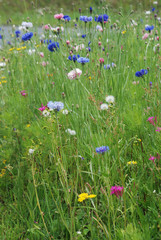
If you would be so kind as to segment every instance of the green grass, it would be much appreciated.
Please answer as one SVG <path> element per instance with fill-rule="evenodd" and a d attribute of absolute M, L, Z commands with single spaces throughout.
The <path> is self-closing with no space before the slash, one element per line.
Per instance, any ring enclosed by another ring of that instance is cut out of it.
<path fill-rule="evenodd" d="M 48 51 L 46 43 L 40 45 L 40 37 L 34 35 L 31 40 L 22 45 L 21 40 L 11 39 L 12 46 L 6 45 L 7 39 L 3 38 L 0 63 L 6 61 L 6 67 L 0 71 L 1 146 L 1 158 L 0 163 L 1 169 L 0 196 L 1 222 L 0 227 L 1 239 L 23 240 L 56 239 L 90 239 L 143 240 L 160 239 L 161 226 L 160 215 L 161 206 L 160 195 L 160 170 L 159 155 L 161 155 L 161 133 L 156 131 L 156 127 L 161 127 L 161 100 L 160 96 L 161 84 L 159 51 L 154 52 L 153 47 L 159 42 L 155 40 L 155 30 L 157 30 L 160 37 L 160 24 L 148 15 L 147 19 L 142 8 L 137 14 L 130 15 L 131 9 L 122 17 L 115 12 L 107 11 L 111 21 L 106 24 L 103 33 L 95 30 L 97 24 L 93 21 L 85 30 L 85 24 L 79 21 L 76 30 L 73 21 L 66 23 L 56 21 L 53 17 L 44 19 L 43 24 L 49 23 L 53 26 L 63 25 L 65 31 L 56 37 L 51 33 L 51 40 L 59 42 L 61 48 L 54 52 Z M 66 116 L 60 111 L 51 113 L 51 117 L 44 117 L 38 109 L 41 104 L 45 105 L 50 101 L 61 101 L 69 112 Z M 67 59 L 71 50 L 84 58 L 88 53 L 90 61 L 84 65 L 72 62 Z M 142 39 L 142 34 L 145 24 L 155 25 L 155 29 L 146 41 Z M 115 98 L 115 103 L 104 111 L 100 109 L 101 103 L 105 103 L 105 97 L 112 94 Z M 114 195 L 110 195 L 110 187 L 117 185 L 125 187 L 122 197 L 118 198 Z M 74 68 L 82 69 L 82 76 L 72 81 L 66 76 Z M 78 202 L 78 194 L 85 193 L 96 194 L 97 197 Z M 141 78 L 134 77 L 137 70 L 148 69 L 148 74 Z M 109 151 L 102 154 L 96 153 L 96 148 L 101 146 L 109 146 Z M 73 47 L 82 43 L 86 46 L 83 50 L 76 52 Z M 150 116 L 157 117 L 157 122 L 154 126 L 147 121 Z M 38 21 L 36 13 L 29 18 L 35 27 Z M 116 63 L 116 67 L 105 70 L 103 64 Z M 76 131 L 76 135 L 71 135 L 65 131 L 69 128 Z M 155 164 L 149 160 L 150 154 L 156 157 Z M 17 20 L 20 24 L 28 15 L 24 13 L 23 17 Z M 77 33 L 86 33 L 86 39 L 81 38 Z M 131 19 L 135 20 L 139 25 L 131 26 Z M 90 40 L 91 52 L 87 52 L 86 48 Z M 136 161 L 137 165 L 128 165 L 128 161 Z M 24 97 L 19 92 L 24 90 L 28 94 Z M 100 65 L 99 58 L 104 58 L 105 63 Z M 35 49 L 35 53 L 29 56 L 28 51 Z M 47 66 L 42 66 L 42 61 L 48 62 Z M 34 149 L 34 153 L 29 155 L 29 149 Z M 44 52 L 44 58 L 40 58 L 40 52 Z M 73 17 L 77 17 L 79 13 L 73 12 Z M 44 31 L 45 39 L 49 38 L 48 34 Z M 66 40 L 70 40 L 70 46 L 66 45 Z M 110 28 L 115 23 L 117 24 L 116 28 Z M 100 9 L 95 9 L 96 12 L 101 13 Z M 152 80 L 152 88 L 148 85 Z M 140 81 L 134 85 L 133 81 Z M 139 20 L 143 18 L 143 23 Z M 122 34 L 125 29 L 126 33 Z"/>

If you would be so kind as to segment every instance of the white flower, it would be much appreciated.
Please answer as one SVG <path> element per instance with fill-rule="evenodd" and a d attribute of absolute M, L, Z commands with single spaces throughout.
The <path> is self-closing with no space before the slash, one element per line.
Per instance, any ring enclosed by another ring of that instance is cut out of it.
<path fill-rule="evenodd" d="M 45 110 L 42 112 L 43 116 L 48 117 L 50 117 L 50 112 L 46 110 Z"/>
<path fill-rule="evenodd" d="M 108 44 L 109 40 L 109 39 L 107 39 L 106 41 Z"/>
<path fill-rule="evenodd" d="M 6 63 L 2 62 L 0 62 L 0 67 L 5 67 L 6 65 Z"/>
<path fill-rule="evenodd" d="M 104 103 L 105 104 L 101 104 L 100 109 L 103 110 L 107 110 L 108 109 L 108 105 Z"/>
<path fill-rule="evenodd" d="M 22 22 L 21 26 L 22 24 L 22 27 L 30 28 L 33 27 L 33 24 L 30 22 Z"/>
<path fill-rule="evenodd" d="M 75 48 L 77 52 L 80 50 L 84 49 L 85 47 L 85 45 L 83 44 L 79 44 L 81 45 L 76 46 L 76 48 Z"/>
<path fill-rule="evenodd" d="M 156 5 L 159 3 L 156 1 L 154 1 L 153 4 Z"/>
<path fill-rule="evenodd" d="M 82 231 L 77 231 L 77 235 L 78 233 L 80 236 L 81 232 Z"/>
<path fill-rule="evenodd" d="M 150 15 L 151 13 L 151 11 L 146 11 L 145 13 L 146 15 Z"/>
<path fill-rule="evenodd" d="M 68 128 L 65 132 L 69 133 L 71 135 L 76 135 L 76 131 L 74 130 L 72 130 Z"/>
<path fill-rule="evenodd" d="M 67 115 L 68 114 L 68 110 L 66 109 L 61 112 L 65 115 Z"/>
<path fill-rule="evenodd" d="M 154 190 L 153 193 L 156 193 L 156 190 Z"/>
<path fill-rule="evenodd" d="M 31 54 L 35 53 L 35 49 L 29 49 L 28 52 L 29 55 L 33 55 Z"/>
<path fill-rule="evenodd" d="M 33 149 L 29 149 L 29 154 L 33 154 L 35 150 Z"/>
<path fill-rule="evenodd" d="M 108 96 L 107 96 L 105 100 L 106 100 L 106 102 L 110 103 L 114 103 L 115 101 L 115 100 L 114 96 L 110 95 Z"/>
<path fill-rule="evenodd" d="M 77 68 L 73 70 L 68 73 L 68 78 L 71 80 L 75 79 L 75 78 L 80 76 L 82 73 L 83 72 L 79 69 Z"/>

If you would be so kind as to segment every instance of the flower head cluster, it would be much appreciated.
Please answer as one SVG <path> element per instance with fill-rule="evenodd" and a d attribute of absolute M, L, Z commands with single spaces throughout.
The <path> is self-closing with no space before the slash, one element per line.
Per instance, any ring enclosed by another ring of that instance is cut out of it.
<path fill-rule="evenodd" d="M 97 153 L 101 154 L 107 151 L 109 151 L 109 147 L 107 146 L 100 146 L 102 147 L 97 147 L 96 150 Z"/>
<path fill-rule="evenodd" d="M 72 80 L 78 77 L 82 74 L 82 71 L 79 69 L 77 68 L 73 70 L 68 73 L 68 77 L 71 81 Z"/>
<path fill-rule="evenodd" d="M 135 161 L 130 161 L 126 163 L 129 165 L 136 165 L 138 163 Z"/>
<path fill-rule="evenodd" d="M 47 107 L 52 110 L 60 111 L 60 110 L 64 109 L 64 104 L 61 102 L 54 101 L 56 102 L 54 102 L 50 101 L 47 103 Z"/>
<path fill-rule="evenodd" d="M 107 22 L 108 18 L 109 18 L 108 15 L 104 14 L 102 15 L 97 16 L 99 17 L 95 17 L 95 21 L 98 22 L 102 23 L 103 22 Z"/>
<path fill-rule="evenodd" d="M 78 198 L 79 196 L 78 201 L 81 202 L 87 199 L 91 198 L 95 198 L 97 196 L 93 194 L 88 195 L 90 194 L 87 193 L 83 193 L 78 196 Z"/>
<path fill-rule="evenodd" d="M 21 32 L 19 31 L 21 30 L 17 30 L 16 29 L 15 34 L 17 38 L 19 37 Z"/>
<path fill-rule="evenodd" d="M 77 62 L 84 64 L 90 61 L 89 60 L 88 58 L 81 57 L 77 59 Z"/>
<path fill-rule="evenodd" d="M 68 128 L 68 130 L 67 128 L 65 132 L 69 133 L 69 134 L 74 136 L 75 134 L 76 136 L 76 131 L 74 130 L 72 130 Z"/>
<path fill-rule="evenodd" d="M 90 16 L 91 17 L 84 16 L 80 16 L 80 21 L 84 21 L 86 23 L 92 21 L 94 19 Z"/>
<path fill-rule="evenodd" d="M 104 69 L 106 69 L 106 70 L 111 68 L 112 66 L 112 68 L 117 66 L 115 65 L 117 64 L 113 63 L 111 64 L 104 65 Z"/>
<path fill-rule="evenodd" d="M 154 28 L 153 24 L 152 26 L 147 25 L 145 28 L 145 30 L 151 32 Z"/>
<path fill-rule="evenodd" d="M 135 75 L 137 77 L 143 77 L 143 75 L 145 75 L 149 72 L 145 69 L 146 70 L 143 69 L 141 70 L 136 72 Z"/>
<path fill-rule="evenodd" d="M 59 43 L 57 42 L 53 42 L 48 45 L 48 50 L 52 52 L 54 52 L 56 48 L 56 51 L 59 47 Z"/>
<path fill-rule="evenodd" d="M 60 14 L 56 14 L 55 13 L 54 18 L 59 20 L 63 18 L 64 16 L 61 12 Z"/>
<path fill-rule="evenodd" d="M 70 56 L 67 58 L 71 61 L 72 61 L 76 62 L 79 57 L 80 59 L 80 55 L 72 55 L 74 56 Z"/>
<path fill-rule="evenodd" d="M 72 18 L 67 15 L 64 15 L 63 18 L 66 22 L 69 22 L 71 19 Z"/>
<path fill-rule="evenodd" d="M 33 33 L 31 32 L 27 32 L 29 33 L 25 33 L 22 37 L 22 41 L 26 41 L 31 39 L 33 35 Z"/>
<path fill-rule="evenodd" d="M 111 190 L 110 196 L 111 195 L 113 194 L 116 195 L 117 198 L 119 198 L 119 195 L 121 197 L 123 193 L 124 188 L 120 186 L 112 186 L 110 190 Z"/>

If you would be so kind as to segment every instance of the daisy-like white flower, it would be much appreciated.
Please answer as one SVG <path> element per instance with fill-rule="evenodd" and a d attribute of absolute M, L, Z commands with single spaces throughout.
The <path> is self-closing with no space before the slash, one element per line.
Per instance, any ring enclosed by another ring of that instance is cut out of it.
<path fill-rule="evenodd" d="M 65 115 L 67 115 L 69 113 L 67 109 L 66 109 L 61 112 Z"/>
<path fill-rule="evenodd" d="M 22 22 L 22 25 L 21 23 L 22 27 L 29 28 L 33 27 L 33 24 L 30 22 Z"/>
<path fill-rule="evenodd" d="M 105 101 L 111 104 L 112 102 L 112 105 L 115 101 L 115 100 L 114 96 L 110 95 L 108 96 L 107 96 L 105 100 L 107 100 Z"/>
<path fill-rule="evenodd" d="M 65 132 L 69 133 L 71 135 L 76 135 L 76 131 L 75 130 L 67 129 Z"/>
<path fill-rule="evenodd" d="M 33 149 L 29 149 L 29 154 L 33 154 L 35 150 Z"/>
<path fill-rule="evenodd" d="M 102 103 L 104 104 L 101 104 L 100 109 L 103 110 L 107 110 L 108 109 L 108 105 L 106 103 Z"/>
<path fill-rule="evenodd" d="M 44 117 L 50 117 L 50 112 L 46 110 L 45 109 L 42 113 Z"/>

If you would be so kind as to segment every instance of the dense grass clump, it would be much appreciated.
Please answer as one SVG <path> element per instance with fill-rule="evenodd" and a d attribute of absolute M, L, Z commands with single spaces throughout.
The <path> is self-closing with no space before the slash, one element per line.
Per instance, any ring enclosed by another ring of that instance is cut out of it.
<path fill-rule="evenodd" d="M 0 195 L 1 220 L 0 231 L 2 239 L 23 239 L 27 240 L 52 239 L 108 239 L 157 240 L 161 238 L 160 203 L 160 173 L 161 137 L 161 100 L 160 51 L 159 47 L 160 35 L 160 24 L 159 11 L 155 16 L 155 11 L 159 10 L 156 5 L 154 12 L 146 13 L 140 9 L 138 13 L 134 13 L 130 10 L 126 15 L 113 13 L 103 7 L 87 13 L 93 19 L 87 22 L 73 19 L 65 22 L 59 14 L 49 22 L 45 22 L 42 29 L 35 28 L 36 22 L 25 21 L 19 29 L 20 33 L 15 33 L 18 27 L 13 26 L 9 35 L 5 35 L 2 28 L 0 32 L 1 57 L 0 62 L 0 88 L 1 98 L 0 102 L 1 114 L 0 122 L 1 126 Z M 145 31 L 145 25 L 154 26 L 153 30 Z"/>

